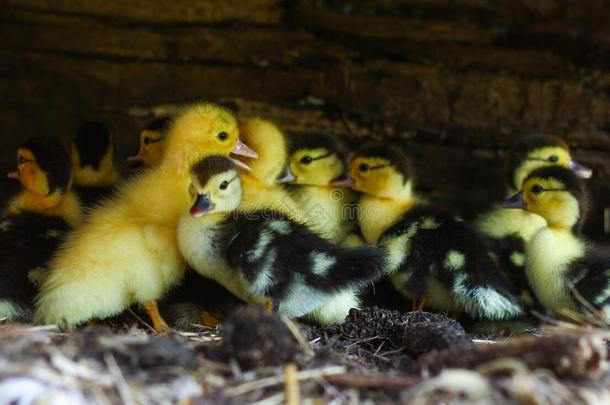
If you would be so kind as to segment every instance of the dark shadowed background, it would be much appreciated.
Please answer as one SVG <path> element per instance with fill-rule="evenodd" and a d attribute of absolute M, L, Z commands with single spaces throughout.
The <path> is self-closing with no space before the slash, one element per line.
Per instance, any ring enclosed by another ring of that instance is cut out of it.
<path fill-rule="evenodd" d="M 176 105 L 200 99 L 220 101 L 234 107 L 240 116 L 259 115 L 274 120 L 287 132 L 321 131 L 347 137 L 355 143 L 365 139 L 383 139 L 401 144 L 413 156 L 420 190 L 444 206 L 471 216 L 488 203 L 503 197 L 502 165 L 507 146 L 520 134 L 534 131 L 561 135 L 569 141 L 576 158 L 596 171 L 590 183 L 596 201 L 587 229 L 590 235 L 603 233 L 603 207 L 610 205 L 610 8 L 607 1 L 521 0 L 282 1 L 278 0 L 220 1 L 158 0 L 104 1 L 0 0 L 0 169 L 7 171 L 14 169 L 14 148 L 27 136 L 46 134 L 68 140 L 80 120 L 99 119 L 108 122 L 116 131 L 117 163 L 137 149 L 137 130 L 154 115 L 173 110 Z"/>

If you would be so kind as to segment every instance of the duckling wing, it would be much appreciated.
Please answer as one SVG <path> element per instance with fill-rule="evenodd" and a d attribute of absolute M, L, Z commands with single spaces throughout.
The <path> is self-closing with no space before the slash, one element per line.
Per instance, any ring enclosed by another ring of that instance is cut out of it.
<path fill-rule="evenodd" d="M 33 303 L 40 277 L 45 274 L 45 266 L 60 244 L 69 227 L 65 220 L 59 217 L 28 212 L 6 216 L 0 220 L 0 318 L 5 317 L 9 319 L 27 319 L 33 307 Z"/>
<path fill-rule="evenodd" d="M 579 308 L 588 304 L 598 309 L 610 309 L 610 252 L 600 249 L 591 249 L 585 256 L 573 262 L 567 275 L 568 281 L 577 294 L 572 298 Z M 581 302 L 585 299 L 586 303 Z"/>
<path fill-rule="evenodd" d="M 393 280 L 407 285 L 396 287 L 409 290 L 418 300 L 427 294 L 431 280 L 439 282 L 451 295 L 454 301 L 464 308 L 472 316 L 490 319 L 501 319 L 518 315 L 521 311 L 516 299 L 514 289 L 499 269 L 484 238 L 472 227 L 466 223 L 441 210 L 431 207 L 422 206 L 412 209 L 398 222 L 383 233 L 379 242 L 389 250 L 390 260 L 389 272 L 394 273 Z M 431 297 L 425 296 L 428 302 L 440 297 Z M 443 305 L 447 305 L 446 300 L 441 300 Z"/>
<path fill-rule="evenodd" d="M 233 228 L 239 230 L 228 244 L 226 253 L 229 266 L 241 272 L 253 291 L 281 301 L 299 291 L 308 291 L 323 295 L 328 295 L 349 289 L 359 289 L 381 277 L 385 264 L 385 253 L 378 249 L 370 247 L 347 248 L 333 244 L 308 230 L 306 226 L 292 220 L 280 213 L 257 211 L 233 215 L 230 221 Z"/>

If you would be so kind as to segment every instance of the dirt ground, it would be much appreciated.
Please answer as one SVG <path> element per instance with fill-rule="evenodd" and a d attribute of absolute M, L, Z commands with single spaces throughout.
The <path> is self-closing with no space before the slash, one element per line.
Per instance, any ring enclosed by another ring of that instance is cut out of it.
<path fill-rule="evenodd" d="M 558 324 L 547 326 L 523 336 L 476 338 L 465 332 L 460 323 L 439 314 L 416 312 L 404 314 L 374 307 L 358 311 L 353 309 L 342 327 L 320 328 L 285 320 L 255 308 L 245 308 L 235 311 L 216 329 L 194 326 L 195 332 L 172 332 L 155 335 L 133 314 L 100 326 L 91 326 L 68 332 L 27 325 L 0 325 L 0 403 L 31 404 L 82 404 L 86 403 L 167 404 L 257 403 L 262 404 L 333 403 L 408 403 L 419 404 L 460 403 L 595 404 L 610 403 L 610 372 L 608 368 L 606 333 L 596 328 Z"/>

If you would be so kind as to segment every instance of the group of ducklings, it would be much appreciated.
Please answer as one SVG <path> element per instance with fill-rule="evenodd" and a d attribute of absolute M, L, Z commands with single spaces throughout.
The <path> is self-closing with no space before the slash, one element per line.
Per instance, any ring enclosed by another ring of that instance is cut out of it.
<path fill-rule="evenodd" d="M 431 205 L 415 193 L 414 175 L 409 161 L 401 149 L 380 143 L 365 145 L 350 155 L 337 137 L 319 134 L 288 137 L 271 122 L 255 117 L 238 122 L 232 112 L 211 103 L 190 105 L 174 117 L 158 118 L 141 131 L 139 155 L 127 159 L 147 167 L 121 182 L 113 161 L 112 133 L 103 123 L 84 123 L 75 134 L 70 155 L 59 142 L 46 137 L 27 140 L 17 151 L 18 171 L 8 175 L 19 180 L 24 188 L 9 204 L 0 224 L 2 254 L 0 280 L 0 318 L 48 324 L 76 325 L 117 315 L 134 304 L 142 305 L 157 332 L 169 328 L 157 305 L 187 275 L 197 274 L 214 281 L 247 304 L 262 305 L 291 319 L 304 317 L 323 325 L 342 323 L 350 308 L 360 308 L 363 289 L 386 278 L 404 298 L 404 310 L 435 310 L 487 320 L 517 319 L 540 307 L 557 316 L 570 311 L 595 311 L 606 319 L 610 317 L 610 254 L 586 242 L 579 233 L 586 214 L 587 192 L 581 178 L 591 177 L 591 171 L 573 161 L 566 143 L 552 136 L 532 136 L 515 145 L 510 173 L 511 197 L 478 219 L 467 221 Z M 81 201 L 88 209 L 81 216 Z"/>

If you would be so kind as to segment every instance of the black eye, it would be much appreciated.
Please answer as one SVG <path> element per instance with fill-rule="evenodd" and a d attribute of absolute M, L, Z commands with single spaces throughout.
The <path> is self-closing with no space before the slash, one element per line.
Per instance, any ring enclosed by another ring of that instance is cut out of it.
<path fill-rule="evenodd" d="M 370 168 L 369 164 L 363 163 L 359 165 L 359 171 L 364 172 L 368 171 Z"/>
<path fill-rule="evenodd" d="M 144 142 L 145 145 L 147 145 L 151 143 L 152 142 L 151 138 L 147 137 L 145 137 Z"/>
<path fill-rule="evenodd" d="M 553 155 L 549 157 L 548 158 L 547 160 L 552 163 L 554 163 L 558 162 L 559 158 L 557 157 L 559 156 Z"/>
<path fill-rule="evenodd" d="M 224 181 L 220 184 L 219 188 L 222 190 L 226 190 L 229 184 L 229 182 L 228 181 Z"/>
<path fill-rule="evenodd" d="M 531 189 L 532 193 L 536 194 L 536 195 L 541 193 L 544 189 L 543 187 L 537 184 L 535 184 Z"/>
<path fill-rule="evenodd" d="M 305 164 L 307 165 L 313 161 L 313 158 L 311 156 L 307 155 L 300 159 L 300 163 Z"/>
<path fill-rule="evenodd" d="M 222 141 L 226 141 L 224 140 L 228 139 L 228 134 L 225 132 L 221 132 L 217 134 L 217 138 L 221 140 Z"/>
<path fill-rule="evenodd" d="M 23 156 L 19 155 L 18 158 L 18 164 L 20 165 L 26 162 L 27 161 Z"/>

